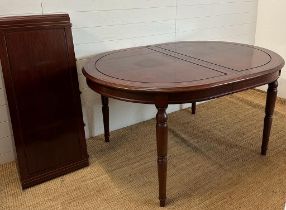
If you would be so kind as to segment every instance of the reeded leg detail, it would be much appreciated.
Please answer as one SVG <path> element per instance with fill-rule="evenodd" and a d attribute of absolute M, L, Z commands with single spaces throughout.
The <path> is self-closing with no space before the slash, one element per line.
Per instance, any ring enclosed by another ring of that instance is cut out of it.
<path fill-rule="evenodd" d="M 192 105 L 192 114 L 195 114 L 196 112 L 196 102 L 193 102 Z"/>
<path fill-rule="evenodd" d="M 102 110 L 103 116 L 104 130 L 105 142 L 109 142 L 110 133 L 109 130 L 109 112 L 108 97 L 106 97 L 102 95 L 101 97 L 102 103 Z"/>
<path fill-rule="evenodd" d="M 158 159 L 157 160 L 158 168 L 159 188 L 159 194 L 160 206 L 163 207 L 165 206 L 166 196 L 166 188 L 167 168 L 167 157 L 168 137 L 167 114 L 166 111 L 167 105 L 165 106 L 156 106 L 158 111 L 156 117 L 157 122 L 156 127 L 157 150 L 157 152 Z"/>
<path fill-rule="evenodd" d="M 272 123 L 272 119 L 274 111 L 276 99 L 277 97 L 277 91 L 278 83 L 279 82 L 275 81 L 269 84 L 268 85 L 267 98 L 266 102 L 265 115 L 264 122 L 263 137 L 261 149 L 261 155 L 266 155 L 268 146 L 269 139 Z"/>

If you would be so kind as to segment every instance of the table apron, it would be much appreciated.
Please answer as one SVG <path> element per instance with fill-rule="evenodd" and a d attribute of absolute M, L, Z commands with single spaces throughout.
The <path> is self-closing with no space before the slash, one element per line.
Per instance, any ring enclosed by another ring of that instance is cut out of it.
<path fill-rule="evenodd" d="M 129 102 L 137 103 L 150 104 L 156 104 L 156 101 L 161 98 L 166 98 L 169 104 L 179 104 L 196 102 L 203 101 L 224 96 L 227 95 L 268 84 L 278 79 L 280 74 L 278 70 L 277 72 L 239 81 L 222 84 L 217 85 L 212 87 L 197 89 L 189 91 L 175 92 L 165 92 L 140 91 L 128 90 L 105 86 L 94 82 L 88 79 L 87 78 L 87 83 L 90 88 L 96 92 L 107 97 Z"/>

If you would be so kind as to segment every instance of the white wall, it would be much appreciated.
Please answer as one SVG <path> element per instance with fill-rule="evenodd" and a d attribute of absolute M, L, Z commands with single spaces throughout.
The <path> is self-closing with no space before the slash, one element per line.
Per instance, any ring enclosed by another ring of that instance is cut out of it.
<path fill-rule="evenodd" d="M 0 0 L 0 16 L 67 12 L 70 14 L 73 25 L 73 33 L 76 56 L 78 60 L 78 64 L 80 87 L 83 93 L 82 98 L 84 117 L 86 124 L 86 137 L 102 134 L 103 130 L 100 99 L 99 95 L 88 89 L 81 71 L 81 67 L 88 57 L 104 51 L 129 47 L 179 40 L 222 40 L 242 42 L 253 44 L 255 35 L 257 0 L 240 1 L 230 0 L 105 0 L 86 0 L 82 1 L 76 0 Z M 156 112 L 154 106 L 127 103 L 114 100 L 110 100 L 110 118 L 111 130 L 117 129 L 126 126 L 154 117 Z M 13 160 L 10 125 L 7 108 L 7 103 L 4 94 L 3 85 L 0 86 L 0 163 L 7 162 Z M 180 109 L 179 105 L 169 106 L 168 111 L 174 111 Z"/>
<path fill-rule="evenodd" d="M 258 5 L 257 28 L 255 43 L 256 45 L 271 49 L 280 54 L 286 61 L 286 15 L 285 11 L 286 7 L 286 0 L 276 0 L 272 1 L 266 0 L 258 0 Z M 280 97 L 286 98 L 286 71 L 285 73 L 286 67 L 282 71 L 281 77 L 279 81 L 279 86 L 278 93 Z M 263 87 L 264 91 L 267 87 Z"/>

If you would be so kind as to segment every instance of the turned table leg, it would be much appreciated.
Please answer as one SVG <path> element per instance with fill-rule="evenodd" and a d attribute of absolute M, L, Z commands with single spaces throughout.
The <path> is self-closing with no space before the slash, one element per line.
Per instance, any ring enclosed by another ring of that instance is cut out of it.
<path fill-rule="evenodd" d="M 192 105 L 192 114 L 195 114 L 196 112 L 196 102 L 193 102 Z"/>
<path fill-rule="evenodd" d="M 167 115 L 166 111 L 167 107 L 167 105 L 165 106 L 156 106 L 158 111 L 156 117 L 157 122 L 156 125 L 156 129 L 157 149 L 157 155 L 158 159 L 157 160 L 158 168 L 159 188 L 159 195 L 160 205 L 161 207 L 165 206 L 166 196 L 166 188 L 167 168 L 167 154 L 168 134 Z"/>
<path fill-rule="evenodd" d="M 101 94 L 102 106 L 103 120 L 104 126 L 104 130 L 105 142 L 109 142 L 110 133 L 109 130 L 109 110 L 108 101 L 108 97 L 106 97 L 102 95 Z"/>
<path fill-rule="evenodd" d="M 278 84 L 277 80 L 273 82 L 269 84 L 268 83 L 268 88 L 267 95 L 265 112 L 264 125 L 263 133 L 263 137 L 261 149 L 261 155 L 266 155 L 267 150 L 268 146 L 269 139 L 272 123 L 272 119 L 274 111 L 276 99 L 277 97 L 277 90 Z"/>

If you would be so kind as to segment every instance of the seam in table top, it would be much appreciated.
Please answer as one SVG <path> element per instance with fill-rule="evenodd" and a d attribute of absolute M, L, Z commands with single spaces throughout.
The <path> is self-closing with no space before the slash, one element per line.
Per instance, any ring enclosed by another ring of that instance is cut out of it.
<path fill-rule="evenodd" d="M 232 68 L 228 67 L 218 64 L 199 58 L 184 54 L 176 51 L 161 47 L 162 46 L 158 45 L 152 46 L 158 48 L 164 50 L 177 54 L 184 56 L 201 61 L 208 63 L 231 70 L 239 72 L 243 72 L 244 71 L 253 69 L 261 67 L 266 65 L 271 62 L 272 58 L 270 54 L 266 52 L 261 49 L 260 49 L 246 45 L 241 44 L 237 43 L 230 43 L 233 45 L 239 45 L 245 47 L 251 48 L 262 52 L 268 55 L 270 59 L 269 61 L 261 65 L 256 66 L 256 67 L 244 69 L 243 70 L 239 70 Z"/>

